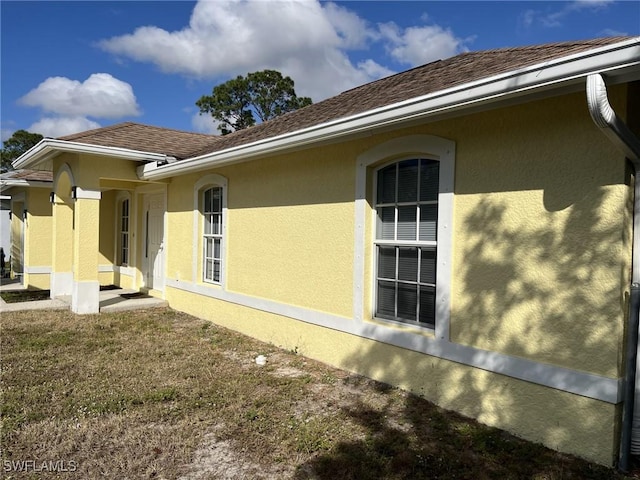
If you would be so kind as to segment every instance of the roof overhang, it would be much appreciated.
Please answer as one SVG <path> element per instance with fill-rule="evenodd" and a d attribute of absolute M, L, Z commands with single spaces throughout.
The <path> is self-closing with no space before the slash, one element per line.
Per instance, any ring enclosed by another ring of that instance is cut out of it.
<path fill-rule="evenodd" d="M 35 168 L 43 165 L 61 153 L 67 152 L 72 153 L 80 153 L 97 155 L 101 155 L 135 161 L 149 162 L 153 162 L 158 164 L 167 163 L 175 159 L 166 155 L 157 153 L 133 150 L 124 148 L 87 144 L 55 139 L 45 138 L 14 161 L 12 165 L 16 169 Z"/>
<path fill-rule="evenodd" d="M 304 148 L 310 145 L 336 141 L 366 132 L 386 128 L 396 128 L 416 122 L 433 120 L 454 114 L 461 115 L 479 108 L 492 108 L 507 103 L 521 102 L 569 91 L 584 90 L 587 76 L 593 73 L 603 74 L 610 83 L 621 83 L 640 79 L 640 36 L 632 39 L 570 55 L 433 93 L 405 101 L 274 137 L 164 165 L 151 163 L 138 167 L 138 176 L 144 180 L 160 179 L 223 165 L 247 161 L 268 155 Z"/>
<path fill-rule="evenodd" d="M 6 179 L 0 180 L 0 192 L 6 192 L 12 188 L 17 187 L 42 188 L 51 188 L 53 182 L 49 181 L 38 181 L 19 179 Z"/>

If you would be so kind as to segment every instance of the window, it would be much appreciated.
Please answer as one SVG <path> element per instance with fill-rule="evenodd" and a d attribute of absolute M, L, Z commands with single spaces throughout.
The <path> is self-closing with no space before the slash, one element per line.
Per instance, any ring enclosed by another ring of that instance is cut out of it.
<path fill-rule="evenodd" d="M 130 206 L 129 199 L 123 199 L 119 205 L 119 222 L 118 243 L 119 247 L 118 256 L 118 263 L 122 266 L 126 266 L 129 264 L 130 244 L 129 239 L 130 217 Z"/>
<path fill-rule="evenodd" d="M 221 254 L 222 250 L 222 228 L 223 216 L 222 195 L 223 191 L 222 187 L 216 186 L 207 189 L 203 191 L 203 198 L 202 207 L 204 220 L 203 235 L 203 280 L 207 282 L 220 283 L 222 258 Z"/>
<path fill-rule="evenodd" d="M 439 161 L 420 158 L 400 161 L 377 170 L 375 207 L 377 220 L 375 238 L 376 272 L 376 294 L 375 313 L 377 317 L 434 328 L 436 317 L 436 262 L 438 247 L 438 227 Z"/>
<path fill-rule="evenodd" d="M 224 286 L 225 280 L 225 263 L 227 208 L 227 178 L 217 174 L 209 174 L 200 178 L 194 185 L 193 224 L 192 261 L 192 282 Z"/>
<path fill-rule="evenodd" d="M 448 341 L 450 337 L 451 295 L 453 255 L 453 217 L 456 144 L 451 140 L 431 135 L 419 134 L 397 137 L 379 144 L 361 153 L 356 160 L 355 244 L 354 261 L 354 320 L 364 322 L 376 318 L 432 330 L 434 338 Z"/>

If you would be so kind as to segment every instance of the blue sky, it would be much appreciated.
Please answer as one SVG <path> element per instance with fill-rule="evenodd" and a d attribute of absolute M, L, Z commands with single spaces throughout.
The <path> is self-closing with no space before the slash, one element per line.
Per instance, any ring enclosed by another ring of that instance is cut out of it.
<path fill-rule="evenodd" d="M 640 35 L 640 2 L 599 0 L 562 2 L 475 2 L 361 1 L 340 2 L 243 0 L 78 2 L 4 1 L 0 2 L 1 28 L 1 132 L 3 141 L 19 128 L 54 137 L 125 121 L 131 121 L 184 130 L 217 133 L 210 117 L 200 116 L 194 102 L 211 91 L 214 86 L 234 76 L 268 68 L 275 69 L 294 78 L 297 93 L 317 101 L 378 78 L 468 50 L 478 50 L 616 35 Z"/>

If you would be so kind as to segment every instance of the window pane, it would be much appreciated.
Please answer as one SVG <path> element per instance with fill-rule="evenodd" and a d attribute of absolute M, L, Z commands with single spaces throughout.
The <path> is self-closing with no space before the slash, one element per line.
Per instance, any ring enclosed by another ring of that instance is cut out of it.
<path fill-rule="evenodd" d="M 206 280 L 212 280 L 213 278 L 213 261 L 211 260 L 205 260 L 205 269 L 204 276 Z"/>
<path fill-rule="evenodd" d="M 398 207 L 398 216 L 397 239 L 400 240 L 416 240 L 416 214 L 417 208 L 414 206 L 405 206 L 403 207 Z"/>
<path fill-rule="evenodd" d="M 398 284 L 398 304 L 397 308 L 398 312 L 397 314 L 400 319 L 416 321 L 417 319 L 417 286 L 415 285 Z"/>
<path fill-rule="evenodd" d="M 212 207 L 212 211 L 215 212 L 220 213 L 222 212 L 221 197 L 221 188 L 216 187 L 212 189 L 213 191 Z"/>
<path fill-rule="evenodd" d="M 121 235 L 121 245 L 124 249 L 128 248 L 128 233 L 127 235 L 126 233 Z"/>
<path fill-rule="evenodd" d="M 378 277 L 381 278 L 395 279 L 395 269 L 396 261 L 395 257 L 396 255 L 396 251 L 395 247 L 386 247 L 380 246 L 378 252 Z"/>
<path fill-rule="evenodd" d="M 383 317 L 395 317 L 395 286 L 394 282 L 380 281 L 378 283 L 377 308 L 377 315 Z"/>
<path fill-rule="evenodd" d="M 127 232 L 128 230 L 128 217 L 124 217 L 122 218 L 121 231 L 123 232 Z"/>
<path fill-rule="evenodd" d="M 204 192 L 203 212 L 211 212 L 212 210 L 212 191 L 213 190 L 209 189 Z"/>
<path fill-rule="evenodd" d="M 420 282 L 425 283 L 435 284 L 436 280 L 436 251 L 431 249 L 427 249 L 423 248 L 421 255 L 421 261 Z"/>
<path fill-rule="evenodd" d="M 213 253 L 212 248 L 213 239 L 211 238 L 206 238 L 204 239 L 205 247 L 205 257 L 207 258 L 211 258 Z"/>
<path fill-rule="evenodd" d="M 424 241 L 437 241 L 437 205 L 420 205 L 420 217 L 419 240 Z"/>
<path fill-rule="evenodd" d="M 214 239 L 214 250 L 213 254 L 214 258 L 219 259 L 220 259 L 220 250 L 221 240 L 219 239 Z"/>
<path fill-rule="evenodd" d="M 220 234 L 221 232 L 221 215 L 219 214 L 213 214 L 211 217 L 211 222 L 212 234 Z"/>
<path fill-rule="evenodd" d="M 426 324 L 435 325 L 435 287 L 420 287 L 420 317 L 419 321 Z"/>
<path fill-rule="evenodd" d="M 128 264 L 128 251 L 127 249 L 123 249 L 121 254 L 122 256 L 121 264 L 126 265 Z"/>
<path fill-rule="evenodd" d="M 220 280 L 220 262 L 218 261 L 214 261 L 213 264 L 213 281 L 219 282 Z"/>
<path fill-rule="evenodd" d="M 439 162 L 431 160 L 421 160 L 420 185 L 420 201 L 438 201 L 439 181 Z"/>
<path fill-rule="evenodd" d="M 395 203 L 396 172 L 396 165 L 394 164 L 383 169 L 378 172 L 378 180 L 377 203 Z"/>
<path fill-rule="evenodd" d="M 394 240 L 395 212 L 395 207 L 383 207 L 378 209 L 378 217 L 377 238 L 385 240 Z"/>
<path fill-rule="evenodd" d="M 418 160 L 408 160 L 399 163 L 398 172 L 398 202 L 416 202 L 418 198 L 417 190 L 418 182 Z"/>
<path fill-rule="evenodd" d="M 418 248 L 399 248 L 398 271 L 398 279 L 416 282 L 418 274 Z"/>

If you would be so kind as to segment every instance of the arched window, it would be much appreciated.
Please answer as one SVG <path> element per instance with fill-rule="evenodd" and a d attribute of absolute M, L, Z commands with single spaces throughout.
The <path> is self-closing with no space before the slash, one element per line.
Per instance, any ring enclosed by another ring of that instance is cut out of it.
<path fill-rule="evenodd" d="M 226 216 L 226 198 L 227 180 L 219 175 L 211 174 L 203 177 L 196 183 L 194 193 L 194 245 L 193 256 L 199 260 L 194 265 L 193 273 L 194 281 L 223 285 L 224 281 L 224 271 Z"/>
<path fill-rule="evenodd" d="M 412 135 L 393 139 L 378 145 L 362 153 L 357 159 L 356 193 L 356 247 L 354 259 L 354 317 L 364 321 L 372 317 L 432 329 L 437 339 L 449 339 L 449 333 L 455 156 L 455 142 L 431 135 Z M 363 284 L 369 250 L 371 254 L 371 296 L 367 295 Z M 366 229 L 368 211 L 373 214 L 370 230 Z"/>
<path fill-rule="evenodd" d="M 219 186 L 214 186 L 203 191 L 202 210 L 204 223 L 203 232 L 203 280 L 207 282 L 220 283 L 222 258 L 221 254 L 222 250 L 222 224 L 223 220 L 222 199 L 223 189 Z"/>

